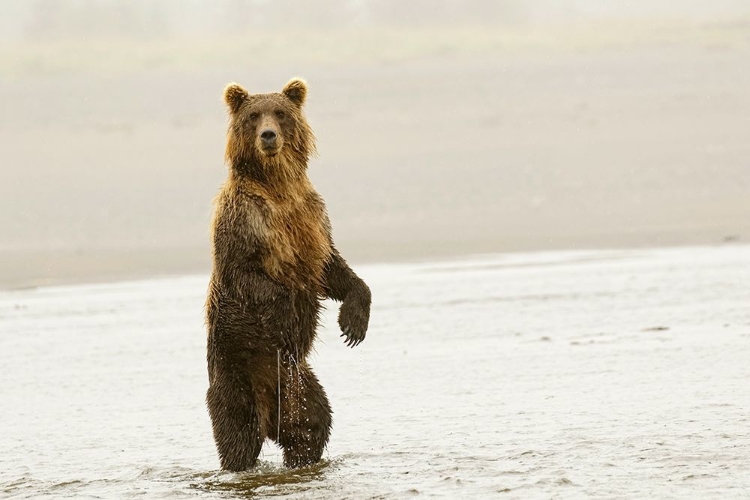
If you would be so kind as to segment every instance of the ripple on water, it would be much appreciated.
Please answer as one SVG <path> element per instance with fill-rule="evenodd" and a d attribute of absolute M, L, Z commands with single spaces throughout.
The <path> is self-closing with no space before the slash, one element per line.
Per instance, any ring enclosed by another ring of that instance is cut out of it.
<path fill-rule="evenodd" d="M 325 479 L 326 473 L 336 469 L 337 460 L 324 460 L 320 463 L 301 469 L 289 469 L 278 464 L 262 461 L 254 470 L 238 473 L 221 471 L 205 474 L 194 474 L 190 479 L 190 488 L 201 491 L 217 493 L 231 493 L 246 496 L 260 493 L 277 495 L 288 494 L 308 489 L 312 483 L 321 482 Z"/>
<path fill-rule="evenodd" d="M 442 273 L 410 273 L 408 266 L 381 273 L 374 267 L 366 277 L 374 292 L 372 335 L 359 351 L 344 350 L 338 343 L 336 308 L 326 311 L 314 364 L 337 415 L 329 451 L 334 458 L 308 469 L 290 470 L 281 466 L 281 452 L 269 443 L 258 469 L 238 474 L 219 471 L 205 403 L 205 336 L 202 313 L 207 278 L 174 279 L 0 294 L 0 333 L 0 350 L 2 410 L 0 446 L 0 498 L 272 498 L 354 499 L 426 497 L 461 498 L 726 498 L 749 490 L 750 438 L 749 394 L 750 319 L 746 305 L 750 296 L 750 250 L 746 248 L 652 251 L 630 260 L 553 266 Z"/>

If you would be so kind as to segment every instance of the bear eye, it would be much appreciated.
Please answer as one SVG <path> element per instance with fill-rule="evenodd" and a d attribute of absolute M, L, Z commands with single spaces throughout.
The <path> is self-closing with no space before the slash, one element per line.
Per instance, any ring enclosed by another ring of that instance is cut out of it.
<path fill-rule="evenodd" d="M 259 117 L 259 113 L 257 112 L 251 112 L 249 116 L 251 120 L 255 120 Z"/>
<path fill-rule="evenodd" d="M 279 120 L 285 118 L 285 115 L 284 111 L 278 110 L 274 112 Z"/>

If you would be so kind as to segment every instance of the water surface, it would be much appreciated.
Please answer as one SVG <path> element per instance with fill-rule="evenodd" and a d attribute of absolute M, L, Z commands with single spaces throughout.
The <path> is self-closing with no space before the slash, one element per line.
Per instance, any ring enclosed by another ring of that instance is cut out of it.
<path fill-rule="evenodd" d="M 357 269 L 374 291 L 371 331 L 360 348 L 346 349 L 337 332 L 334 303 L 325 314 L 312 364 L 328 392 L 334 411 L 334 429 L 323 463 L 297 472 L 283 469 L 279 449 L 267 444 L 258 470 L 238 474 L 219 472 L 204 400 L 207 383 L 202 312 L 207 276 L 196 276 L 96 285 L 0 292 L 0 497 L 152 498 L 370 498 L 447 497 L 539 498 L 749 497 L 750 488 L 750 246 L 727 246 L 714 248 L 514 254 L 421 264 L 365 266 Z"/>

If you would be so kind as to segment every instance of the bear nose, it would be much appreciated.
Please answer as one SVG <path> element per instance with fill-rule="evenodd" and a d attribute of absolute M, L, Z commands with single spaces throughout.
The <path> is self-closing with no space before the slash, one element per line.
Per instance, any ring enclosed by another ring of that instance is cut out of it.
<path fill-rule="evenodd" d="M 276 132 L 270 129 L 266 129 L 261 132 L 260 136 L 264 143 L 273 143 L 276 139 L 277 135 Z"/>

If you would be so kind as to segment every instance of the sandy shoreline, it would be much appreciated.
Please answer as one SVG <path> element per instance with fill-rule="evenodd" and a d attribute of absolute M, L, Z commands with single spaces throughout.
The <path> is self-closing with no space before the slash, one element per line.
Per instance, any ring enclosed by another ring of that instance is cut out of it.
<path fill-rule="evenodd" d="M 227 174 L 222 163 L 226 117 L 219 93 L 228 81 L 237 80 L 254 92 L 278 90 L 291 75 L 303 75 L 311 84 L 307 113 L 318 138 L 320 155 L 310 165 L 310 178 L 327 202 L 337 244 L 351 262 L 396 262 L 484 253 L 554 249 L 657 247 L 750 241 L 750 145 L 746 134 L 750 112 L 750 44 L 742 35 L 743 17 L 734 24 L 679 25 L 666 33 L 642 23 L 631 32 L 624 21 L 616 35 L 604 36 L 608 24 L 596 25 L 586 33 L 548 31 L 501 35 L 465 32 L 443 40 L 451 50 L 440 53 L 429 31 L 404 38 L 414 45 L 402 58 L 378 58 L 368 37 L 340 62 L 297 61 L 307 53 L 289 54 L 282 61 L 262 60 L 252 67 L 227 63 L 221 56 L 202 66 L 133 66 L 115 76 L 107 67 L 36 75 L 32 70 L 44 52 L 19 53 L 13 64 L 27 60 L 0 83 L 4 111 L 0 118 L 3 146 L 0 157 L 0 288 L 209 271 L 210 255 L 208 236 L 212 199 Z"/>
<path fill-rule="evenodd" d="M 202 249 L 177 249 L 87 252 L 52 251 L 0 252 L 0 260 L 5 264 L 0 277 L 0 290 L 18 290 L 51 286 L 105 283 L 191 275 L 207 275 L 210 271 L 210 255 Z M 643 249 L 650 250 L 707 247 L 746 246 L 748 243 L 728 242 L 714 244 L 696 241 L 656 247 L 645 242 L 595 247 L 575 246 L 542 248 L 536 247 L 529 249 L 522 246 L 507 246 L 504 251 L 497 251 L 493 245 L 488 244 L 484 252 L 480 244 L 473 246 L 474 251 L 469 252 L 464 248 L 447 248 L 436 250 L 425 245 L 407 249 L 376 248 L 377 256 L 368 253 L 369 248 L 359 252 L 347 252 L 355 257 L 347 259 L 354 268 L 375 264 L 414 264 L 438 261 L 454 261 L 486 255 L 501 258 L 505 255 L 518 253 L 537 254 L 560 251 L 587 251 L 594 252 Z"/>

